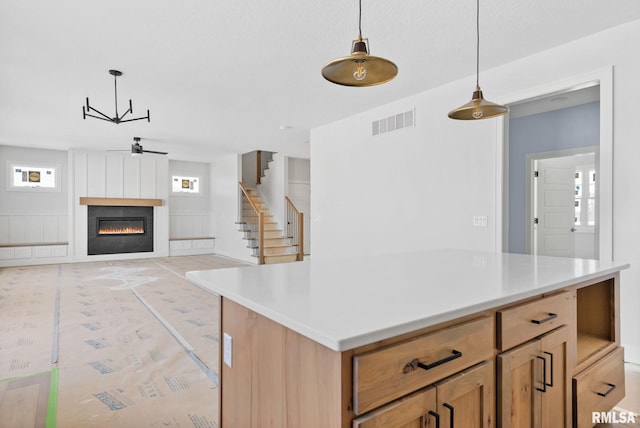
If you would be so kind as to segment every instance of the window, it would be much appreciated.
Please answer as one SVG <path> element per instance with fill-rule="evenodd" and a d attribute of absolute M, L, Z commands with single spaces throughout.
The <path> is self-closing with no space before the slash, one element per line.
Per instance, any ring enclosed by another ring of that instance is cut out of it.
<path fill-rule="evenodd" d="M 9 176 L 7 182 L 7 190 L 18 191 L 60 191 L 59 166 L 55 165 L 34 164 L 29 162 L 8 162 L 7 172 Z"/>
<path fill-rule="evenodd" d="M 172 192 L 177 193 L 199 193 L 199 177 L 172 176 Z"/>
<path fill-rule="evenodd" d="M 596 186 L 596 176 L 595 169 L 585 167 L 576 169 L 575 176 L 575 215 L 574 220 L 575 226 L 580 226 L 595 227 L 595 208 Z"/>

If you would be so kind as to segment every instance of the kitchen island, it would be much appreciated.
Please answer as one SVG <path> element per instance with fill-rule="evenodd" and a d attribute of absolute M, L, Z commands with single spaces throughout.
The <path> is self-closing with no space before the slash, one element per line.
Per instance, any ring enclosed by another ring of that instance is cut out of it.
<path fill-rule="evenodd" d="M 315 427 L 424 426 L 437 418 L 445 428 L 458 419 L 458 426 L 519 426 L 519 420 L 552 421 L 554 426 L 589 426 L 584 415 L 611 409 L 625 394 L 619 331 L 619 271 L 629 266 L 623 263 L 456 250 L 441 250 L 402 254 L 188 272 L 188 280 L 222 297 L 221 418 L 222 427 Z M 516 396 L 509 391 L 524 390 L 529 393 Z"/>

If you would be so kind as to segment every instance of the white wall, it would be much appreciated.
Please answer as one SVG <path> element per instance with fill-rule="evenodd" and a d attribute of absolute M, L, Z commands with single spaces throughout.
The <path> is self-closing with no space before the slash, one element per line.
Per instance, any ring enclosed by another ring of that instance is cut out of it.
<path fill-rule="evenodd" d="M 492 121 L 471 123 L 455 122 L 447 118 L 446 106 L 463 103 L 472 92 L 462 90 L 469 86 L 458 83 L 422 94 L 313 130 L 311 144 L 311 181 L 313 188 L 311 199 L 311 228 L 314 236 L 311 249 L 314 258 L 339 257 L 361 254 L 377 254 L 447 247 L 494 250 L 495 221 L 495 197 L 494 193 L 496 123 Z M 416 107 L 416 126 L 371 137 L 371 121 Z M 472 228 L 472 216 L 488 216 L 488 228 Z"/>
<path fill-rule="evenodd" d="M 427 248 L 450 247 L 497 251 L 495 219 L 501 166 L 497 160 L 497 121 L 461 122 L 448 119 L 447 112 L 470 99 L 475 76 L 470 77 L 316 129 L 311 131 L 312 184 L 312 251 L 314 258 L 346 257 L 350 255 L 408 251 Z M 640 170 L 636 165 L 640 155 L 640 123 L 637 119 L 637 77 L 640 73 L 640 58 L 632 54 L 640 37 L 640 20 L 481 73 L 480 79 L 486 98 L 498 102 L 528 89 L 542 87 L 609 67 L 614 66 L 613 229 L 613 258 L 631 263 L 632 267 L 622 273 L 621 311 L 623 343 L 628 361 L 640 362 L 640 311 L 636 310 L 640 297 L 640 224 L 640 200 L 637 196 Z M 416 107 L 416 127 L 371 137 L 371 122 L 377 118 L 408 110 Z M 488 228 L 472 228 L 472 216 L 488 216 Z"/>
<path fill-rule="evenodd" d="M 29 243 L 38 244 L 55 242 L 59 243 L 68 241 L 68 208 L 67 204 L 69 193 L 67 180 L 68 168 L 67 151 L 33 149 L 21 147 L 0 146 L 0 244 L 20 244 Z M 58 166 L 60 188 L 54 192 L 26 190 L 21 191 L 7 191 L 7 181 L 8 177 L 7 162 L 21 162 L 27 165 L 53 164 Z"/>
<path fill-rule="evenodd" d="M 215 245 L 217 254 L 242 260 L 252 263 L 256 263 L 256 259 L 251 256 L 251 252 L 246 246 L 246 241 L 242 240 L 242 233 L 238 231 L 240 227 L 235 223 L 238 218 L 238 211 L 240 202 L 239 183 L 242 172 L 242 155 L 237 155 L 218 156 L 211 164 L 210 173 L 210 208 L 213 234 L 216 239 Z"/>
<path fill-rule="evenodd" d="M 169 160 L 169 180 L 167 184 L 169 188 L 169 218 L 170 230 L 169 237 L 174 238 L 199 238 L 212 236 L 210 216 L 209 177 L 209 163 L 175 161 Z M 171 192 L 171 180 L 173 176 L 197 177 L 199 179 L 200 193 Z"/>

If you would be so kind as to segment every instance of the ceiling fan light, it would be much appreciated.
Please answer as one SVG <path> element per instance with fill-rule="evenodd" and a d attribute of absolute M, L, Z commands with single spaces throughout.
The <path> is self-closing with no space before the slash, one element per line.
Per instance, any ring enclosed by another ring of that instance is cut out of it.
<path fill-rule="evenodd" d="M 504 115 L 509 111 L 508 107 L 498 104 L 492 102 L 484 99 L 482 92 L 478 85 L 473 93 L 471 101 L 449 112 L 448 117 L 452 119 L 461 120 L 476 120 L 492 118 Z"/>

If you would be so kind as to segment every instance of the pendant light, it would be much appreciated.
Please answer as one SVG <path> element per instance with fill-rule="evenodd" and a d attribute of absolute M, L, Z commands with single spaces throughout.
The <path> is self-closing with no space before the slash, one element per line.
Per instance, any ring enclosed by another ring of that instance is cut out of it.
<path fill-rule="evenodd" d="M 491 118 L 503 115 L 509 111 L 508 107 L 498 104 L 493 103 L 484 99 L 482 91 L 479 85 L 479 41 L 480 37 L 479 26 L 479 0 L 476 0 L 476 36 L 477 41 L 476 58 L 476 87 L 473 93 L 471 101 L 456 109 L 448 113 L 448 117 L 452 119 L 465 120 L 474 120 Z"/>
<path fill-rule="evenodd" d="M 322 74 L 325 79 L 333 83 L 345 86 L 353 86 L 360 87 L 377 85 L 388 82 L 397 75 L 398 69 L 394 63 L 384 58 L 369 55 L 368 39 L 362 37 L 361 25 L 362 9 L 361 4 L 363 0 L 359 0 L 359 35 L 357 40 L 352 40 L 352 46 L 351 55 L 333 60 L 325 65 L 322 70 Z"/>

